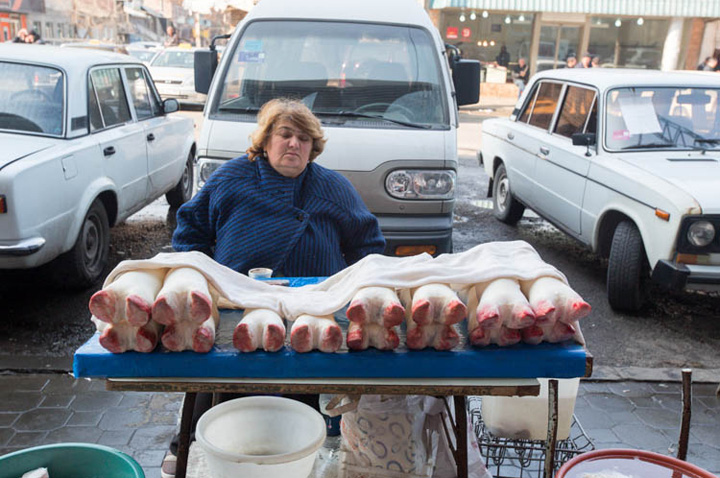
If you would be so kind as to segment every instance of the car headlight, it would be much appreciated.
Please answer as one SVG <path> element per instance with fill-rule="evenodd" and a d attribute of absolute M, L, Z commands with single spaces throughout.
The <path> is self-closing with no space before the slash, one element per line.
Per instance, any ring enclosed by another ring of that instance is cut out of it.
<path fill-rule="evenodd" d="M 197 168 L 196 181 L 198 189 L 203 187 L 213 173 L 222 165 L 227 161 L 212 160 L 206 159 L 201 159 L 198 161 Z"/>
<path fill-rule="evenodd" d="M 692 223 L 688 229 L 687 236 L 688 241 L 695 247 L 704 247 L 710 244 L 715 237 L 715 229 L 712 223 L 705 221 L 697 221 Z"/>
<path fill-rule="evenodd" d="M 456 172 L 452 170 L 395 170 L 388 175 L 385 182 L 385 186 L 388 193 L 393 197 L 401 199 L 424 199 L 445 200 L 454 198 L 454 191 L 456 180 Z"/>

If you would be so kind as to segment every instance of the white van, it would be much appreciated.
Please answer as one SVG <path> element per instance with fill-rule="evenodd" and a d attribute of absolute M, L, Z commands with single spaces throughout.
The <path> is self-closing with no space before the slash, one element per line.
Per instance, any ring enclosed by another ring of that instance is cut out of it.
<path fill-rule="evenodd" d="M 317 162 L 348 177 L 378 221 L 387 242 L 386 255 L 410 255 L 422 252 L 436 254 L 452 251 L 452 226 L 457 164 L 457 105 L 477 103 L 479 92 L 479 62 L 448 56 L 440 34 L 416 0 L 364 0 L 360 1 L 294 0 L 261 0 L 239 24 L 229 40 L 219 68 L 214 50 L 196 51 L 195 82 L 197 92 L 209 92 L 197 152 L 196 187 L 200 187 L 223 162 L 243 154 L 249 145 L 249 135 L 256 127 L 256 113 L 267 100 L 279 97 L 302 99 L 321 120 L 329 142 Z"/>

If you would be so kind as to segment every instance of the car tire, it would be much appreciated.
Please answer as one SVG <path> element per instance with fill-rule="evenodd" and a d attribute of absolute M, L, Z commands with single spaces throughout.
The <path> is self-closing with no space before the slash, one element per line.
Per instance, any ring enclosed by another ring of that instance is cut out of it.
<path fill-rule="evenodd" d="M 502 163 L 497 169 L 494 177 L 492 194 L 494 202 L 493 211 L 494 216 L 499 220 L 510 225 L 514 225 L 522 218 L 525 208 L 522 204 L 513 197 L 511 192 L 510 185 L 505 166 Z"/>
<path fill-rule="evenodd" d="M 193 186 L 193 155 L 191 151 L 188 156 L 182 175 L 176 186 L 171 190 L 166 193 L 166 198 L 172 209 L 173 208 L 178 208 L 186 202 L 189 201 L 192 196 Z"/>
<path fill-rule="evenodd" d="M 101 277 L 108 263 L 110 236 L 110 228 L 107 213 L 101 201 L 97 198 L 91 205 L 83 220 L 78 236 L 72 249 L 58 257 L 53 264 L 53 279 L 60 288 L 74 289 L 84 289 L 96 283 Z"/>
<path fill-rule="evenodd" d="M 616 227 L 611 244 L 607 275 L 607 291 L 609 304 L 616 311 L 636 312 L 640 309 L 643 303 L 644 288 L 648 267 L 642 238 L 639 231 L 634 223 L 630 221 L 622 221 Z"/>

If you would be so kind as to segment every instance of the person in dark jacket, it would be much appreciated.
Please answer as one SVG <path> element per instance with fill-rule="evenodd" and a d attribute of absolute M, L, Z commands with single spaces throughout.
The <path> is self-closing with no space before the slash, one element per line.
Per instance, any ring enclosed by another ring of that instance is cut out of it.
<path fill-rule="evenodd" d="M 383 252 L 385 244 L 377 219 L 371 214 L 350 182 L 340 174 L 313 162 L 323 151 L 326 142 L 320 122 L 304 104 L 296 100 L 274 99 L 265 104 L 258 114 L 258 128 L 251 134 L 251 145 L 244 155 L 229 161 L 215 172 L 194 198 L 179 209 L 172 244 L 175 251 L 201 251 L 222 264 L 244 274 L 253 268 L 271 268 L 278 276 L 330 276 L 370 254 Z M 175 474 L 178 437 L 176 435 L 162 463 L 161 478 L 170 478 Z M 193 430 L 201 414 L 210 408 L 211 394 L 198 394 L 193 415 Z M 290 396 L 318 408 L 317 395 Z"/>
<path fill-rule="evenodd" d="M 506 67 L 507 68 L 509 64 L 510 60 L 510 55 L 505 45 L 502 45 L 499 53 L 496 57 L 496 62 L 498 66 Z"/>
<path fill-rule="evenodd" d="M 13 43 L 25 43 L 26 38 L 28 34 L 28 33 L 27 29 L 23 28 L 21 28 L 17 33 L 16 37 L 13 39 Z"/>

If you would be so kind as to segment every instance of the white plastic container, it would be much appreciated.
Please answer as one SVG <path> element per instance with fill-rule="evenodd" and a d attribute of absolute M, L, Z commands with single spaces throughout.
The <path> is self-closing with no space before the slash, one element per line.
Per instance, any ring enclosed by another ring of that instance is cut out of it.
<path fill-rule="evenodd" d="M 326 436 L 325 423 L 321 415 L 309 406 L 300 402 L 282 397 L 259 396 L 235 399 L 217 405 L 202 415 L 197 424 L 196 433 L 197 442 L 205 452 L 208 468 L 213 478 L 306 478 L 311 472 L 318 450 L 323 444 Z"/>
<path fill-rule="evenodd" d="M 547 439 L 548 421 L 548 378 L 539 378 L 540 386 L 540 395 L 536 397 L 504 397 L 482 396 L 482 415 L 483 421 L 490 432 L 497 437 L 513 439 L 520 439 L 543 440 Z M 579 385 L 579 377 L 570 379 L 558 379 L 558 425 L 557 440 L 568 439 Z"/>

